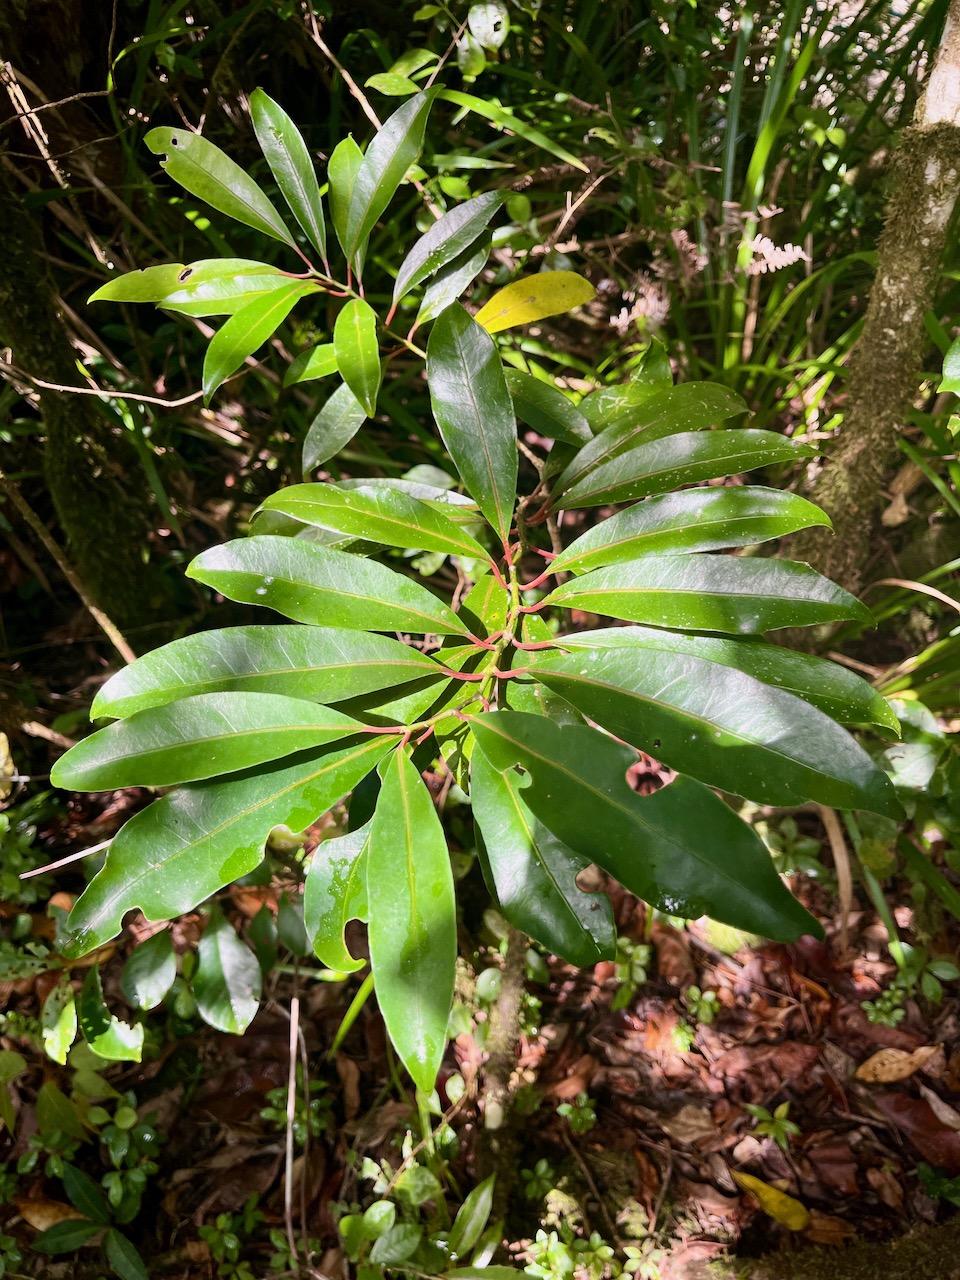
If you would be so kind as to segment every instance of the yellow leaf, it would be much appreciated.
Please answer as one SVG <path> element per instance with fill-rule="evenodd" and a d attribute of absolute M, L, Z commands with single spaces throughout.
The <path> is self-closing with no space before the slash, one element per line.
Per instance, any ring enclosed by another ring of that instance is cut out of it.
<path fill-rule="evenodd" d="M 865 1082 L 879 1084 L 886 1084 L 905 1080 L 923 1067 L 941 1049 L 940 1045 L 921 1047 L 912 1052 L 894 1048 L 883 1049 L 874 1054 L 856 1069 L 855 1079 Z"/>
<path fill-rule="evenodd" d="M 807 1208 L 799 1201 L 751 1175 L 733 1171 L 732 1175 L 737 1184 L 754 1196 L 763 1211 L 781 1225 L 792 1231 L 802 1231 L 810 1224 L 811 1216 Z"/>
<path fill-rule="evenodd" d="M 476 321 L 491 333 L 526 324 L 570 310 L 591 300 L 595 295 L 595 289 L 585 278 L 576 273 L 567 271 L 549 271 L 514 281 L 498 292 L 475 316 Z"/>
<path fill-rule="evenodd" d="M 12 785 L 9 780 L 17 773 L 9 747 L 9 742 L 6 734 L 0 732 L 0 801 L 5 800 L 9 797 L 12 791 Z"/>

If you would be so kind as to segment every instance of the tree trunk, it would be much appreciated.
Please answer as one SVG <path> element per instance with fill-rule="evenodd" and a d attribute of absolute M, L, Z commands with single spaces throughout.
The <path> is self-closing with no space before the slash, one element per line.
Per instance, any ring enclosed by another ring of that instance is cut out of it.
<path fill-rule="evenodd" d="M 39 392 L 45 441 L 44 464 L 46 482 L 77 573 L 94 601 L 121 624 L 154 617 L 161 598 L 145 572 L 142 552 L 149 527 L 149 500 L 140 462 L 131 443 L 100 413 L 91 397 L 47 390 Z M 56 307 L 55 292 L 41 255 L 42 242 L 33 220 L 4 177 L 0 177 L 0 224 L 4 229 L 4 251 L 0 258 L 0 344 L 11 347 L 14 362 L 28 374 L 63 385 L 77 385 L 74 351 Z"/>
<path fill-rule="evenodd" d="M 877 520 L 886 502 L 883 488 L 900 459 L 898 437 L 915 398 L 927 340 L 923 316 L 933 301 L 948 230 L 960 191 L 960 0 L 952 0 L 938 52 L 912 126 L 905 131 L 894 159 L 885 226 L 878 244 L 877 272 L 867 308 L 863 331 L 849 358 L 844 417 L 835 450 L 818 477 L 811 496 L 830 514 L 835 531 L 805 530 L 792 543 L 791 556 L 809 562 L 853 592 L 861 589 Z"/>

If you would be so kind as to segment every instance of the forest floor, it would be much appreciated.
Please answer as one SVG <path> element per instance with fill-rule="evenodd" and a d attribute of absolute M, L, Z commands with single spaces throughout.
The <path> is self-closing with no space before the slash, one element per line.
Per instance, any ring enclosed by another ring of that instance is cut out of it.
<path fill-rule="evenodd" d="M 655 918 L 633 897 L 613 887 L 618 932 L 632 947 L 638 987 L 623 989 L 624 968 L 608 961 L 581 973 L 549 956 L 539 982 L 528 982 L 513 1087 L 518 1158 L 497 1171 L 509 1204 L 503 1229 L 516 1266 L 524 1265 L 523 1242 L 565 1220 L 583 1232 L 639 1248 L 643 1277 L 699 1277 L 707 1262 L 779 1252 L 784 1260 L 808 1242 L 847 1252 L 854 1241 L 888 1240 L 915 1226 L 949 1219 L 960 1192 L 960 1121 L 960 1003 L 948 985 L 939 1004 L 907 996 L 895 1027 L 872 1021 L 865 1010 L 895 978 L 883 923 L 857 899 L 842 920 L 826 850 L 821 878 L 794 876 L 793 887 L 826 927 L 825 942 L 807 938 L 792 946 L 765 944 L 704 920 L 685 924 Z M 214 1276 L 217 1261 L 198 1229 L 252 1205 L 264 1216 L 242 1245 L 255 1276 L 269 1274 L 266 1229 L 290 1222 L 319 1248 L 314 1265 L 331 1278 L 349 1274 L 336 1242 L 335 1205 L 367 1204 L 375 1197 L 357 1157 L 400 1164 L 399 1144 L 409 1129 L 416 1144 L 422 1131 L 412 1097 L 399 1079 L 373 999 L 367 1003 L 334 1055 L 328 1051 L 360 981 L 315 981 L 317 970 L 282 954 L 266 985 L 261 1011 L 243 1037 L 228 1036 L 159 1008 L 147 1016 L 155 1047 L 143 1064 L 113 1064 L 100 1073 L 118 1093 L 134 1091 L 138 1113 L 162 1135 L 158 1173 L 129 1234 L 152 1271 Z M 448 1166 L 462 1194 L 476 1182 L 482 1055 L 474 1033 L 487 1016 L 481 1003 L 449 1050 L 439 1099 L 458 1138 Z M 293 1194 L 284 1208 L 284 1117 L 263 1118 L 272 1090 L 285 1089 L 290 1069 L 290 1008 L 299 995 L 299 1031 L 326 1127 L 295 1160 Z M 137 791 L 70 799 L 62 815 L 39 830 L 37 842 L 49 861 L 107 838 L 148 796 Z M 52 1277 L 72 1270 L 27 1251 L 37 1227 L 49 1226 L 65 1208 L 59 1183 L 37 1171 L 22 1177 L 0 1220 L 24 1250 L 29 1273 Z M 72 1073 L 46 1060 L 7 1023 L 1 1046 L 27 1055 L 31 1069 L 11 1086 L 17 1115 L 15 1130 L 0 1137 L 0 1155 L 11 1171 L 29 1146 L 38 1087 L 52 1078 L 69 1094 Z M 135 921 L 100 957 L 106 1002 L 122 1017 L 130 1017 L 118 984 L 123 962 L 152 927 Z M 0 1007 L 28 1024 L 56 978 L 55 971 L 0 984 Z M 225 890 L 222 906 L 241 928 L 283 888 L 279 884 Z M 195 950 L 203 918 L 191 913 L 171 926 L 177 951 Z M 777 1143 L 748 1105 L 774 1110 L 787 1102 L 789 1123 Z M 476 969 L 500 963 L 496 939 L 485 933 L 478 907 Z M 442 1086 L 450 1070 L 459 1071 L 469 1086 L 463 1100 L 450 1107 Z M 814 810 L 795 815 L 798 838 L 823 836 Z M 901 929 L 915 923 L 908 890 L 890 904 Z M 928 947 L 931 954 L 957 955 L 956 924 Z M 74 1160 L 97 1177 L 101 1158 L 89 1141 Z M 41 905 L 34 911 L 32 935 L 41 939 L 53 924 Z M 66 892 L 79 887 L 69 868 L 60 880 Z M 0 903 L 7 917 L 24 908 Z"/>

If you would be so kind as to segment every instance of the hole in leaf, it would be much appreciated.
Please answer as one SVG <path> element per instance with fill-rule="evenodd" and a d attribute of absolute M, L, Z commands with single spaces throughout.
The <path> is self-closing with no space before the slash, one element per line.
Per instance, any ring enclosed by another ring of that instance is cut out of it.
<path fill-rule="evenodd" d="M 186 267 L 178 276 L 178 282 L 182 283 L 189 279 L 192 274 L 194 269 L 191 267 Z"/>

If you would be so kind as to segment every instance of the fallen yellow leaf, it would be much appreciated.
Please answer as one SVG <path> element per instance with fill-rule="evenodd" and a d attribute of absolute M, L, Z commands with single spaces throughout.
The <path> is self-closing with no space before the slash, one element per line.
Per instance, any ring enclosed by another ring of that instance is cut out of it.
<path fill-rule="evenodd" d="M 63 1221 L 85 1219 L 86 1215 L 68 1204 L 47 1199 L 30 1199 L 26 1197 L 15 1197 L 13 1202 L 23 1219 L 32 1227 L 38 1231 L 44 1231 Z"/>
<path fill-rule="evenodd" d="M 495 294 L 475 316 L 475 320 L 490 333 L 525 324 L 568 311 L 591 300 L 595 295 L 595 289 L 585 278 L 574 272 L 566 271 L 548 271 L 514 281 Z"/>
<path fill-rule="evenodd" d="M 779 1224 L 792 1231 L 802 1231 L 809 1225 L 811 1218 L 809 1210 L 799 1201 L 754 1176 L 733 1171 L 732 1175 L 737 1184 L 754 1196 L 762 1210 Z"/>
<path fill-rule="evenodd" d="M 907 1079 L 924 1066 L 941 1049 L 940 1045 L 921 1047 L 911 1052 L 894 1048 L 883 1049 L 874 1054 L 856 1069 L 855 1078 L 863 1082 L 881 1084 L 889 1084 Z"/>

